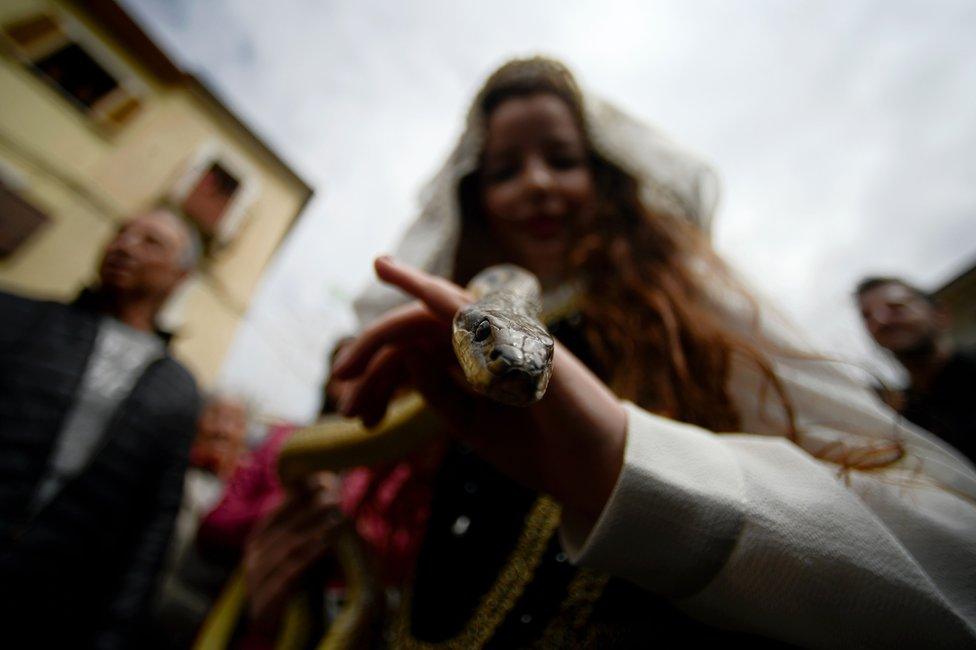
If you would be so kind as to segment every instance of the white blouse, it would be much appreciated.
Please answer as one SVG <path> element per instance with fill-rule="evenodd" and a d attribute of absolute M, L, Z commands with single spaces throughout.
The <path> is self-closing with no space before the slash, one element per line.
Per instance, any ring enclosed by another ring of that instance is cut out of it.
<path fill-rule="evenodd" d="M 840 471 L 839 465 L 822 461 L 780 435 L 720 434 L 660 417 L 627 403 L 628 434 L 624 466 L 611 496 L 592 530 L 574 530 L 567 520 L 561 530 L 564 546 L 574 562 L 626 578 L 653 592 L 668 595 L 687 613 L 711 625 L 756 633 L 803 646 L 820 647 L 959 647 L 976 645 L 976 472 L 959 454 L 914 427 L 893 423 L 892 415 L 866 397 L 862 401 L 847 394 L 841 404 L 832 403 L 821 389 L 819 405 L 801 400 L 797 419 L 812 436 L 803 440 L 830 438 L 829 428 L 812 424 L 823 409 L 840 408 L 831 420 L 863 425 L 872 420 L 880 432 L 890 434 L 894 425 L 907 454 L 884 468 Z M 797 387 L 788 381 L 790 396 L 797 396 Z M 851 431 L 834 431 L 848 441 Z"/>

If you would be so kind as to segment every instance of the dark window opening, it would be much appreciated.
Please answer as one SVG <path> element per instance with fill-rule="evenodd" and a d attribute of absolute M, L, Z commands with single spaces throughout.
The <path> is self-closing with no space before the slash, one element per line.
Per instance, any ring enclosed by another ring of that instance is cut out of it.
<path fill-rule="evenodd" d="M 201 176 L 189 193 L 181 206 L 185 214 L 196 223 L 203 236 L 208 239 L 213 237 L 217 232 L 219 224 L 236 192 L 240 186 L 240 181 L 217 162 L 211 164 Z"/>
<path fill-rule="evenodd" d="M 49 217 L 0 182 L 0 259 L 6 258 L 14 252 L 22 245 L 38 230 L 49 221 Z"/>
<path fill-rule="evenodd" d="M 143 101 L 91 55 L 92 49 L 85 46 L 85 41 L 75 41 L 63 28 L 59 20 L 45 12 L 3 25 L 0 29 L 32 72 L 58 90 L 73 105 L 99 124 L 113 128 L 123 125 L 139 112 Z"/>
<path fill-rule="evenodd" d="M 77 43 L 71 43 L 49 55 L 34 62 L 34 67 L 58 86 L 62 91 L 88 109 L 118 87 L 118 82 L 83 49 Z"/>

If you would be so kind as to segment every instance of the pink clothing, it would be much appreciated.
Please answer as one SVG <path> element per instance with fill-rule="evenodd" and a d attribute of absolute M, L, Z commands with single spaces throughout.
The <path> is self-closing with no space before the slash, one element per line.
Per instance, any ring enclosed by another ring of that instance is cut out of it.
<path fill-rule="evenodd" d="M 410 575 L 420 548 L 430 511 L 434 479 L 444 452 L 439 444 L 393 464 L 371 468 L 362 467 L 351 470 L 344 476 L 342 506 L 344 514 L 354 521 L 358 534 L 369 546 L 379 561 L 383 578 L 388 585 L 400 584 Z"/>
<path fill-rule="evenodd" d="M 204 552 L 235 556 L 241 555 L 246 538 L 256 523 L 280 504 L 284 496 L 283 489 L 278 479 L 276 469 L 278 454 L 283 443 L 297 427 L 293 425 L 279 425 L 271 428 L 265 441 L 247 460 L 241 462 L 228 481 L 222 498 L 215 508 L 202 520 L 197 536 L 198 544 Z"/>
<path fill-rule="evenodd" d="M 348 518 L 354 520 L 357 531 L 378 559 L 384 579 L 389 584 L 399 584 L 409 575 L 419 549 L 430 508 L 433 480 L 441 459 L 441 449 L 429 448 L 405 460 L 378 468 L 358 468 L 348 471 L 343 478 L 342 510 Z M 236 557 L 241 554 L 247 537 L 255 524 L 275 509 L 282 501 L 284 492 L 277 475 L 277 458 L 282 445 L 297 426 L 285 424 L 272 427 L 263 445 L 255 451 L 250 459 L 241 463 L 228 482 L 225 493 L 218 505 L 202 521 L 198 534 L 198 543 L 204 552 Z"/>

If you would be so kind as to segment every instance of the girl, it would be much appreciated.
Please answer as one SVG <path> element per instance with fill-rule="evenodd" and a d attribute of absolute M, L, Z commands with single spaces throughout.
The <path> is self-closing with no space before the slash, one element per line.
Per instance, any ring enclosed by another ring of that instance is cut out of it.
<path fill-rule="evenodd" d="M 538 58 L 511 62 L 492 74 L 474 102 L 462 140 L 429 190 L 426 207 L 393 259 L 381 258 L 375 266 L 380 279 L 418 300 L 405 304 L 391 289 L 371 288 L 356 304 L 367 328 L 341 355 L 332 372 L 347 383 L 339 406 L 344 414 L 377 420 L 402 377 L 408 377 L 452 424 L 457 437 L 438 474 L 426 536 L 395 632 L 398 646 L 493 647 L 646 645 L 676 632 L 685 640 L 748 635 L 805 646 L 922 644 L 962 645 L 976 641 L 976 474 L 955 451 L 920 430 L 901 424 L 861 386 L 833 364 L 805 353 L 742 290 L 712 251 L 706 235 L 715 195 L 712 174 L 658 135 L 606 105 L 584 97 L 567 70 L 558 62 Z M 527 410 L 504 407 L 472 395 L 461 386 L 449 342 L 450 318 L 469 299 L 461 287 L 480 267 L 500 261 L 520 263 L 541 278 L 557 344 L 549 392 Z"/>

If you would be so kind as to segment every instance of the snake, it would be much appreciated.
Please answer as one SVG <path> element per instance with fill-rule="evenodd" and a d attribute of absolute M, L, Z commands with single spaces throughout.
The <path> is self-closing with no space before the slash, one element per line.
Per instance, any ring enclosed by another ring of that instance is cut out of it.
<path fill-rule="evenodd" d="M 541 399 L 545 392 L 551 375 L 554 341 L 540 320 L 541 309 L 541 288 L 535 276 L 518 266 L 506 264 L 489 267 L 474 277 L 468 288 L 475 297 L 475 302 L 458 310 L 453 320 L 452 341 L 455 354 L 468 382 L 474 390 L 501 403 L 516 406 L 527 406 Z"/>
<path fill-rule="evenodd" d="M 457 310 L 452 321 L 451 343 L 459 365 L 471 390 L 503 405 L 526 407 L 543 398 L 551 378 L 554 341 L 542 321 L 542 289 L 535 275 L 514 264 L 499 264 L 480 271 L 466 286 L 473 301 Z M 281 447 L 277 470 L 283 485 L 296 484 L 315 471 L 334 471 L 395 461 L 443 434 L 447 426 L 416 391 L 394 398 L 381 422 L 368 429 L 357 419 L 328 414 L 314 424 L 297 430 Z M 351 647 L 362 632 L 362 622 L 372 620 L 368 612 L 382 598 L 381 588 L 353 526 L 346 523 L 339 532 L 336 551 L 348 584 L 348 602 L 317 647 L 321 649 Z M 195 647 L 208 650 L 226 648 L 247 600 L 242 572 L 238 570 L 205 621 Z M 302 604 L 292 601 L 276 647 L 287 648 L 301 646 Z"/>
<path fill-rule="evenodd" d="M 499 264 L 484 269 L 468 283 L 467 290 L 474 300 L 456 312 L 452 322 L 452 346 L 467 383 L 474 391 L 502 404 L 525 407 L 544 397 L 551 376 L 554 347 L 554 341 L 542 321 L 542 291 L 538 280 L 531 272 L 512 264 Z M 310 473 L 321 470 L 337 471 L 356 466 L 368 466 L 399 459 L 434 437 L 445 428 L 438 415 L 427 408 L 420 394 L 410 393 L 391 402 L 385 417 L 374 427 L 366 429 L 358 419 L 327 415 L 314 424 L 299 430 L 283 445 L 278 462 L 279 477 L 287 484 L 301 480 Z"/>

